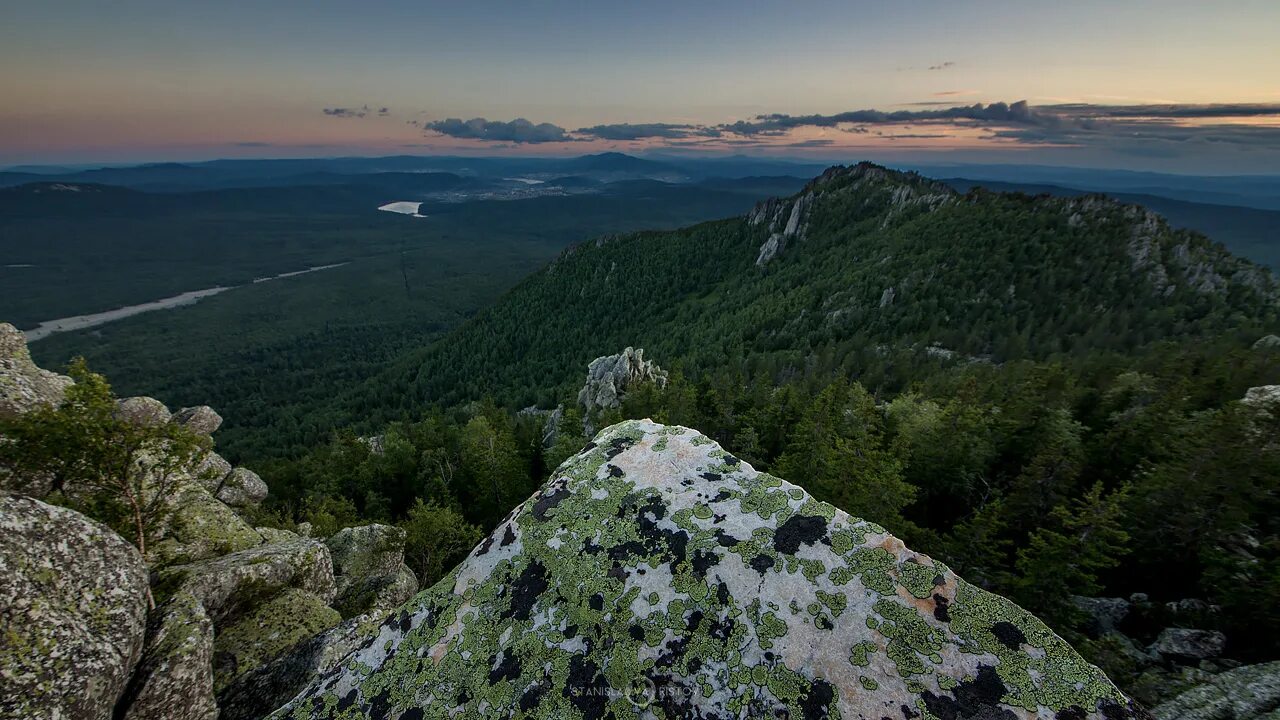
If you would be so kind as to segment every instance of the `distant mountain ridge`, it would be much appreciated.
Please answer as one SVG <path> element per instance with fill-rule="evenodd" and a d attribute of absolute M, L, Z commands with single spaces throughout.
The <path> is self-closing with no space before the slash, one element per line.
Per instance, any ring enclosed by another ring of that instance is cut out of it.
<path fill-rule="evenodd" d="M 795 196 L 763 202 L 749 215 L 668 232 L 647 232 L 600 239 L 570 249 L 457 331 L 430 347 L 404 358 L 374 382 L 381 397 L 400 397 L 403 411 L 430 403 L 455 404 L 486 393 L 515 406 L 550 400 L 569 389 L 572 378 L 557 369 L 579 367 L 616 347 L 642 346 L 664 366 L 735 368 L 747 374 L 783 376 L 822 371 L 860 372 L 888 364 L 892 354 L 938 348 L 932 358 L 984 358 L 995 362 L 1103 350 L 1130 351 L 1159 340 L 1258 332 L 1276 319 L 1277 285 L 1272 274 L 1197 233 L 1175 229 L 1153 212 L 1098 196 L 1058 199 L 976 190 L 963 194 L 938 181 L 865 163 L 830 169 Z"/>

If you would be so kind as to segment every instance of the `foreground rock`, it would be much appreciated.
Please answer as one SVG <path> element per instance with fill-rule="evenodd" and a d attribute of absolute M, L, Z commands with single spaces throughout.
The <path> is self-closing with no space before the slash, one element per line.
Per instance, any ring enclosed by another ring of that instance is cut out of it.
<path fill-rule="evenodd" d="M 137 550 L 112 530 L 73 511 L 48 505 L 24 496 L 0 493 L 0 718 L 64 718 L 72 720 L 108 720 L 141 654 L 145 634 L 148 576 L 146 568 Z"/>
<path fill-rule="evenodd" d="M 597 358 L 588 365 L 588 377 L 578 396 L 578 403 L 588 411 L 618 407 L 623 396 L 631 389 L 641 384 L 652 383 L 664 388 L 668 379 L 668 374 L 654 363 L 643 359 L 643 349 L 635 349 L 628 347 L 622 353 Z"/>
<path fill-rule="evenodd" d="M 692 430 L 643 422 L 614 425 L 561 467 L 540 493 L 516 509 L 451 575 L 390 617 L 362 647 L 279 711 L 276 718 L 447 717 L 462 712 L 485 717 L 778 717 L 781 710 L 793 718 L 1118 719 L 1149 717 L 1041 622 L 1012 603 L 964 582 L 942 564 L 907 549 L 883 529 L 813 500 L 800 488 L 754 470 Z"/>
<path fill-rule="evenodd" d="M 1280 661 L 1238 668 L 1222 674 L 1201 686 L 1188 691 L 1174 699 L 1157 707 L 1153 714 L 1160 720 L 1274 720 L 1280 717 Z"/>

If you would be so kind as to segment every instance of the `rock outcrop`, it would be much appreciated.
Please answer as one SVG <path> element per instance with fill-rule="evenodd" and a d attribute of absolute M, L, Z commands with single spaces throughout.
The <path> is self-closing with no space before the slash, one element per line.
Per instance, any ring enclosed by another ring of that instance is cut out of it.
<path fill-rule="evenodd" d="M 616 408 L 629 390 L 641 384 L 652 383 L 665 388 L 669 375 L 653 362 L 644 360 L 643 349 L 628 348 L 616 355 L 598 357 L 589 364 L 587 380 L 578 395 L 578 403 L 588 412 L 599 409 Z"/>
<path fill-rule="evenodd" d="M 389 617 L 362 646 L 277 713 L 274 718 L 447 717 L 463 711 L 478 717 L 775 717 L 780 710 L 796 718 L 1107 718 L 1149 717 L 1041 622 L 1014 604 L 965 582 L 940 563 L 910 550 L 883 529 L 814 500 L 799 487 L 755 470 L 694 431 L 642 421 L 614 425 L 558 469 L 539 493 L 517 508 L 452 574 Z"/>
<path fill-rule="evenodd" d="M 70 509 L 55 507 L 24 496 L 0 492 L 0 718 L 109 720 L 142 652 L 147 606 L 148 572 L 137 549 L 112 530 Z"/>
<path fill-rule="evenodd" d="M 1280 720 L 1280 661 L 1238 668 L 1219 675 L 1201 686 L 1194 688 L 1155 708 L 1153 713 L 1158 720 Z"/>
<path fill-rule="evenodd" d="M 219 714 L 214 697 L 212 660 L 214 643 L 214 627 L 203 607 L 192 594 L 183 591 L 156 611 L 149 625 L 144 656 L 120 705 L 125 711 L 122 720 L 215 720 Z"/>
<path fill-rule="evenodd" d="M 418 579 L 404 562 L 405 530 L 389 526 L 377 524 L 343 529 L 326 541 L 333 563 L 336 594 L 333 604 L 344 617 L 348 618 L 370 612 L 387 611 L 399 606 L 418 591 Z"/>
<path fill-rule="evenodd" d="M 9 323 L 0 323 L 0 417 L 11 417 L 43 405 L 56 405 L 62 402 L 67 388 L 74 384 L 70 378 L 37 367 L 31 359 L 23 334 Z"/>

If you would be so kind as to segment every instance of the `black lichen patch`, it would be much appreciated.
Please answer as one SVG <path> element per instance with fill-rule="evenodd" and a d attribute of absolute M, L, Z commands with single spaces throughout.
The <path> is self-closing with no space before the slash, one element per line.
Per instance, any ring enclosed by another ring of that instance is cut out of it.
<path fill-rule="evenodd" d="M 736 538 L 720 529 L 716 529 L 715 536 L 718 544 L 723 547 L 734 547 L 736 546 L 741 542 Z"/>
<path fill-rule="evenodd" d="M 791 554 L 796 553 L 802 544 L 812 545 L 825 536 L 827 526 L 824 518 L 816 516 L 794 515 L 778 527 L 774 535 L 774 547 L 780 552 Z"/>
<path fill-rule="evenodd" d="M 691 563 L 695 576 L 702 578 L 706 578 L 708 569 L 720 562 L 720 557 L 715 552 L 699 549 L 692 556 Z"/>
<path fill-rule="evenodd" d="M 495 664 L 496 658 L 490 658 L 491 669 L 488 678 L 490 685 L 494 685 L 504 680 L 516 680 L 522 672 L 522 665 L 518 657 L 511 650 L 503 653 L 501 661 Z"/>
<path fill-rule="evenodd" d="M 1087 714 L 1085 710 L 1078 705 L 1072 705 L 1058 711 L 1054 716 L 1054 720 L 1086 720 Z"/>
<path fill-rule="evenodd" d="M 750 566 L 762 575 L 771 568 L 772 568 L 776 561 L 770 555 L 760 554 L 752 558 L 750 562 Z"/>
<path fill-rule="evenodd" d="M 534 517 L 539 520 L 546 520 L 548 512 L 557 506 L 566 498 L 570 495 L 570 491 L 566 488 L 562 486 L 548 493 L 544 492 L 535 503 L 532 512 Z"/>
<path fill-rule="evenodd" d="M 509 523 L 505 529 L 502 541 L 500 543 L 500 547 L 506 547 L 513 543 L 517 539 Z"/>
<path fill-rule="evenodd" d="M 1027 639 L 1025 635 L 1021 630 L 1011 623 L 1006 621 L 1001 621 L 992 625 L 991 632 L 997 640 L 1010 649 L 1015 651 L 1020 649 L 1022 644 L 1026 643 Z"/>
<path fill-rule="evenodd" d="M 938 696 L 927 690 L 921 696 L 929 712 L 940 720 L 1017 720 L 1017 716 L 1006 707 L 1001 707 L 1001 700 L 1006 692 L 1006 688 L 993 666 L 980 664 L 976 678 L 960 682 L 949 695 Z"/>
<path fill-rule="evenodd" d="M 645 632 L 643 626 L 638 624 L 633 624 L 629 627 L 628 632 L 631 638 L 638 641 L 643 641 L 645 637 Z"/>
<path fill-rule="evenodd" d="M 533 607 L 538 598 L 548 587 L 545 565 L 538 561 L 533 561 L 526 566 L 515 582 L 508 610 L 503 614 L 503 618 L 512 617 L 522 622 L 528 620 Z"/>
<path fill-rule="evenodd" d="M 1154 715 L 1141 707 L 1131 704 L 1127 707 L 1111 699 L 1104 699 L 1099 703 L 1098 708 L 1103 717 L 1107 720 L 1155 720 Z"/>
<path fill-rule="evenodd" d="M 830 706 L 835 696 L 834 688 L 824 680 L 818 678 L 813 681 L 808 692 L 800 702 L 801 713 L 804 720 L 825 720 L 830 717 Z"/>
<path fill-rule="evenodd" d="M 605 453 L 607 459 L 611 460 L 627 450 L 629 448 L 634 445 L 635 440 L 627 437 L 615 437 L 609 444 L 609 448 Z"/>
<path fill-rule="evenodd" d="M 701 477 L 706 480 L 712 482 L 719 482 L 722 480 L 722 476 L 718 473 L 710 472 L 701 473 Z"/>
<path fill-rule="evenodd" d="M 576 654 L 569 660 L 569 672 L 566 684 L 562 691 L 563 695 L 574 705 L 586 720 L 598 720 L 604 716 L 608 701 L 607 686 L 599 671 L 598 665 L 592 660 Z"/>
<path fill-rule="evenodd" d="M 519 708 L 523 711 L 527 713 L 536 708 L 540 703 L 547 690 L 547 686 L 541 682 L 538 682 L 529 687 L 521 696 L 518 702 Z"/>
<path fill-rule="evenodd" d="M 933 598 L 935 605 L 933 614 L 936 619 L 941 622 L 951 622 L 949 610 L 950 600 L 944 596 L 934 593 Z"/>
<path fill-rule="evenodd" d="M 609 476 L 616 478 L 621 478 L 625 476 L 625 472 L 617 466 L 610 463 L 607 467 Z"/>

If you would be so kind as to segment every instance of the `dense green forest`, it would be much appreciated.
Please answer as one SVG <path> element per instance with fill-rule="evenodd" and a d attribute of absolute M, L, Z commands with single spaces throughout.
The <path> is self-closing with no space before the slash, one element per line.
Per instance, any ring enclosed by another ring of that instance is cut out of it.
<path fill-rule="evenodd" d="M 75 298 L 74 311 L 109 308 L 84 304 L 107 296 L 154 299 L 143 293 L 191 290 L 211 284 L 244 282 L 260 273 L 349 260 L 350 264 L 318 273 L 241 287 L 177 312 L 148 313 L 87 330 L 54 335 L 31 345 L 34 357 L 53 368 L 82 355 L 122 393 L 153 395 L 172 405 L 212 404 L 228 417 L 219 439 L 229 457 L 297 453 L 322 441 L 348 420 L 331 399 L 340 389 L 355 387 L 403 353 L 421 348 L 478 311 L 566 246 L 604 232 L 676 226 L 746 211 L 757 199 L 800 186 L 793 178 L 773 178 L 677 186 L 645 181 L 615 183 L 599 193 L 518 200 L 432 204 L 425 219 L 375 211 L 371 197 L 358 211 L 338 202 L 329 214 L 310 218 L 291 207 L 276 214 L 245 217 L 231 206 L 216 221 L 172 209 L 225 192 L 158 196 L 123 191 L 159 203 L 164 210 L 106 205 L 93 220 L 101 236 L 85 235 L 83 217 L 0 223 L 0 230 L 29 240 L 16 244 L 37 268 L 0 269 L 0 273 L 40 272 L 39 293 L 19 282 L 0 304 L 21 317 L 21 307 L 39 307 L 44 296 Z M 52 225 L 72 238 L 42 247 L 36 235 Z M 39 269 L 53 258 L 78 258 L 76 269 L 67 271 Z M 183 234 L 188 227 L 202 229 L 169 246 L 169 233 Z M 147 280 L 154 274 L 173 286 L 156 287 Z M 333 188 L 319 188 L 313 198 L 329 198 Z M 85 292 L 65 293 L 67 286 L 83 287 Z"/>
<path fill-rule="evenodd" d="M 771 228 L 738 217 L 673 232 L 648 232 L 593 242 L 570 249 L 443 341 L 398 359 L 392 367 L 348 394 L 349 417 L 384 421 L 412 417 L 417 409 L 435 404 L 450 406 L 489 395 L 506 406 L 550 405 L 570 389 L 589 360 L 634 344 L 691 375 L 730 371 L 773 380 L 848 373 L 876 391 L 898 389 L 944 357 L 995 361 L 1081 356 L 1100 350 L 1128 352 L 1160 340 L 1217 337 L 1225 331 L 1253 339 L 1272 329 L 1276 315 L 1276 285 L 1270 274 L 1198 234 L 1177 230 L 1139 208 L 1097 198 L 1076 200 L 974 191 L 962 196 L 933 181 L 867 166 L 815 183 L 803 233 L 767 264 L 755 264 Z M 777 205 L 785 223 L 793 201 Z"/>

